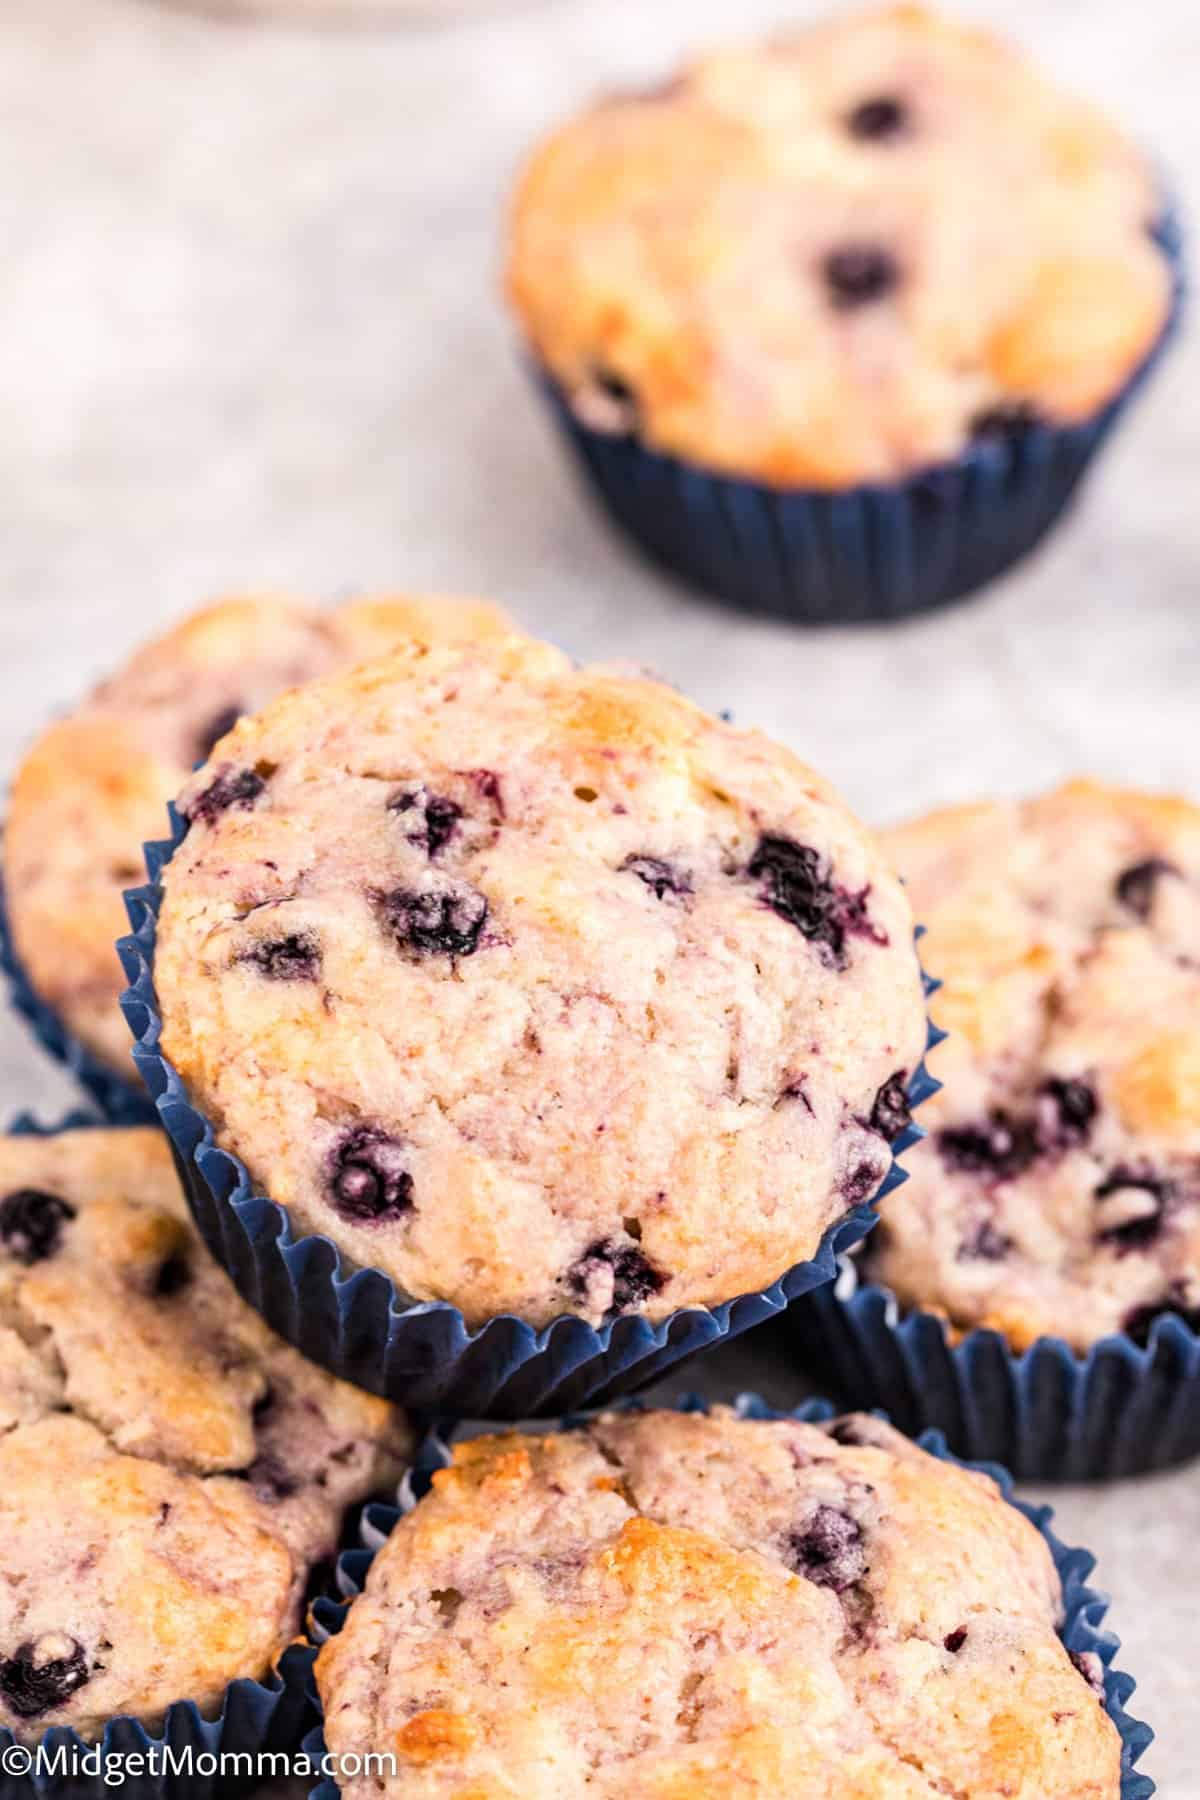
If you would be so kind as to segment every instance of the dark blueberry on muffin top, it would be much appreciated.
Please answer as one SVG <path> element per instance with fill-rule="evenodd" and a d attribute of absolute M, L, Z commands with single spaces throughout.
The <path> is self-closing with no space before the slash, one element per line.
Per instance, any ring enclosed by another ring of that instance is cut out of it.
<path fill-rule="evenodd" d="M 63 1224 L 76 1216 L 74 1207 L 57 1195 L 42 1190 L 27 1188 L 14 1191 L 0 1200 L 0 1245 L 20 1263 L 29 1266 L 52 1257 L 60 1245 Z"/>

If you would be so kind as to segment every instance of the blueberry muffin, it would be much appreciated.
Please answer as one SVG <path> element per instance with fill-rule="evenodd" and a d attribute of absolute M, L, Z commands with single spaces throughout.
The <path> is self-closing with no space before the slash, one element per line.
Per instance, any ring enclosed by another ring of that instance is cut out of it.
<path fill-rule="evenodd" d="M 834 490 L 897 479 L 958 457 L 973 441 L 1020 433 L 1037 421 L 1066 427 L 1094 417 L 1124 388 L 1162 334 L 1172 302 L 1169 262 L 1152 235 L 1163 208 L 1148 161 L 1093 107 L 1060 91 L 1011 49 L 987 34 L 907 3 L 840 18 L 761 44 L 700 55 L 659 88 L 607 97 L 549 137 L 525 168 L 512 211 L 507 291 L 534 357 L 589 431 L 630 436 L 702 468 L 778 487 Z"/>
<path fill-rule="evenodd" d="M 602 1417 L 581 1430 L 536 1437 L 512 1434 L 467 1441 L 378 1553 L 342 1631 L 323 1648 L 316 1669 L 330 1750 L 394 1745 L 399 1765 L 382 1783 L 347 1780 L 343 1796 L 587 1796 L 657 1800 L 802 1795 L 808 1800 L 885 1800 L 952 1795 L 994 1800 L 1118 1800 L 1121 1741 L 1102 1704 L 1096 1659 L 1072 1660 L 1056 1633 L 1063 1597 L 1046 1541 L 985 1476 L 936 1460 L 880 1421 L 853 1415 L 825 1426 L 747 1421 L 718 1410 L 705 1417 L 656 1412 Z"/>
<path fill-rule="evenodd" d="M 297 682 L 374 655 L 407 635 L 449 640 L 511 629 L 500 609 L 480 602 L 397 597 L 349 603 L 329 612 L 286 598 L 232 599 L 207 607 L 139 651 L 77 711 L 49 728 L 33 746 L 15 775 L 5 836 L 4 879 L 15 949 L 36 992 L 89 1050 L 119 1074 L 130 1075 L 128 1034 L 117 1005 L 123 983 L 113 945 L 126 924 L 121 892 L 143 878 L 142 844 L 165 834 L 166 802 L 236 719 Z"/>
<path fill-rule="evenodd" d="M 69 1726 L 91 1740 L 114 1715 L 131 1714 L 155 1730 L 171 1702 L 187 1698 L 210 1710 L 236 1677 L 265 1678 L 299 1626 L 310 1571 L 337 1548 L 346 1508 L 396 1481 L 410 1441 L 397 1411 L 329 1377 L 272 1335 L 205 1252 L 189 1223 L 166 1140 L 156 1131 L 96 1129 L 0 1138 L 0 1727 L 31 1743 L 52 1726 Z"/>
<path fill-rule="evenodd" d="M 887 842 L 929 933 L 922 946 L 928 969 L 946 982 L 933 1010 L 950 1035 L 932 1062 L 945 1087 L 923 1116 L 932 1133 L 907 1163 L 910 1176 L 864 1256 L 865 1271 L 893 1289 L 905 1304 L 944 1312 L 955 1326 L 995 1326 L 1020 1350 L 1042 1334 L 1057 1335 L 1082 1352 L 1104 1334 L 1124 1330 L 1143 1345 L 1160 1313 L 1176 1313 L 1200 1330 L 1200 809 L 1186 802 L 1078 781 L 1026 803 L 967 806 L 933 815 L 889 834 Z"/>
<path fill-rule="evenodd" d="M 409 1297 L 452 1301 L 473 1325 L 507 1311 L 540 1325 L 567 1311 L 595 1323 L 623 1310 L 662 1315 L 758 1291 L 814 1252 L 825 1229 L 875 1192 L 891 1167 L 890 1141 L 906 1123 L 905 1081 L 922 1056 L 926 1020 L 908 902 L 874 841 L 819 779 L 785 749 L 710 717 L 662 684 L 604 668 L 576 669 L 560 651 L 517 637 L 459 648 L 406 643 L 389 656 L 295 691 L 234 728 L 180 798 L 191 828 L 165 871 L 154 969 L 164 1051 L 217 1135 L 302 1231 L 327 1233 L 354 1262 L 384 1270 Z"/>

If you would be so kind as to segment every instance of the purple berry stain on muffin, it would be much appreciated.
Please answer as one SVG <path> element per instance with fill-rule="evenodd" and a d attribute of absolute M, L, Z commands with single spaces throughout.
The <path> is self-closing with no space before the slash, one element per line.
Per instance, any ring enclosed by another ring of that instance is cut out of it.
<path fill-rule="evenodd" d="M 968 1635 L 967 1627 L 962 1626 L 953 1630 L 944 1637 L 944 1648 L 951 1654 L 958 1654 L 965 1643 Z"/>
<path fill-rule="evenodd" d="M 91 1678 L 85 1651 L 76 1639 L 56 1635 L 22 1643 L 11 1657 L 0 1659 L 0 1695 L 11 1711 L 21 1718 L 34 1718 L 60 1707 Z"/>
<path fill-rule="evenodd" d="M 787 1545 L 787 1560 L 794 1571 L 816 1585 L 827 1587 L 840 1594 L 855 1586 L 867 1572 L 867 1561 L 861 1528 L 853 1518 L 833 1506 L 821 1503 L 800 1530 L 790 1535 Z"/>
<path fill-rule="evenodd" d="M 1103 1701 L 1105 1694 L 1104 1667 L 1102 1660 L 1094 1651 L 1083 1652 L 1069 1651 L 1068 1655 L 1072 1664 L 1098 1698 Z"/>
<path fill-rule="evenodd" d="M 266 788 L 266 776 L 258 769 L 242 768 L 223 771 L 193 799 L 187 814 L 190 821 L 211 824 L 223 813 L 235 807 L 250 808 Z"/>
<path fill-rule="evenodd" d="M 911 126 L 909 109 L 903 100 L 892 94 L 881 94 L 869 98 L 856 105 L 846 117 L 846 128 L 851 136 L 863 142 L 878 143 L 893 143 L 909 134 Z"/>
<path fill-rule="evenodd" d="M 345 1219 L 358 1224 L 380 1223 L 402 1216 L 413 1207 L 413 1178 L 407 1166 L 408 1146 L 379 1127 L 363 1125 L 351 1129 L 329 1156 L 325 1180 L 331 1204 Z"/>
<path fill-rule="evenodd" d="M 983 1176 L 997 1182 L 1010 1180 L 1024 1172 L 1039 1156 L 1039 1147 L 1033 1125 L 998 1109 L 981 1123 L 945 1128 L 937 1134 L 936 1144 L 944 1162 L 953 1171 Z"/>
<path fill-rule="evenodd" d="M 263 938 L 237 957 L 238 962 L 253 967 L 265 978 L 278 981 L 315 981 L 321 972 L 322 954 L 320 943 L 315 933 L 304 931 L 273 938 Z"/>
<path fill-rule="evenodd" d="M 1140 920 L 1147 921 L 1153 910 L 1157 890 L 1162 879 L 1180 876 L 1180 871 L 1176 865 L 1161 857 L 1151 857 L 1127 868 L 1117 877 L 1114 888 L 1116 898 L 1122 906 Z"/>
<path fill-rule="evenodd" d="M 485 896 L 464 882 L 443 889 L 422 891 L 400 888 L 379 897 L 378 905 L 386 927 L 399 947 L 420 958 L 435 956 L 458 958 L 472 955 L 477 950 L 489 910 Z"/>
<path fill-rule="evenodd" d="M 399 817 L 407 841 L 421 848 L 431 860 L 452 840 L 463 816 L 463 808 L 450 797 L 431 792 L 424 784 L 395 793 L 388 802 L 388 810 Z"/>
<path fill-rule="evenodd" d="M 1147 1247 L 1159 1236 L 1173 1188 L 1170 1182 L 1145 1169 L 1119 1166 L 1094 1190 L 1098 1219 L 1097 1242 L 1113 1246 L 1119 1254 Z"/>
<path fill-rule="evenodd" d="M 837 311 L 851 311 L 884 299 L 896 290 L 900 283 L 900 269 L 895 257 L 884 247 L 872 244 L 852 244 L 830 251 L 822 265 L 822 272 L 831 303 Z"/>
<path fill-rule="evenodd" d="M 891 1143 L 912 1123 L 912 1116 L 906 1088 L 907 1071 L 900 1070 L 893 1073 L 876 1094 L 869 1120 L 869 1128 Z"/>
<path fill-rule="evenodd" d="M 568 1273 L 567 1282 L 573 1294 L 584 1298 L 597 1276 L 612 1271 L 612 1310 L 622 1312 L 636 1307 L 662 1290 L 666 1278 L 635 1245 L 622 1243 L 615 1239 L 604 1239 L 591 1244 Z"/>
<path fill-rule="evenodd" d="M 60 1247 L 63 1225 L 76 1216 L 75 1209 L 58 1195 L 42 1190 L 28 1188 L 14 1191 L 0 1200 L 0 1245 L 19 1263 L 28 1267 L 52 1257 Z"/>
<path fill-rule="evenodd" d="M 647 855 L 630 855 L 621 865 L 621 871 L 633 874 L 660 900 L 685 897 L 693 892 L 690 874 L 662 859 Z"/>
<path fill-rule="evenodd" d="M 870 919 L 866 904 L 870 887 L 853 893 L 835 882 L 815 849 L 779 835 L 762 835 L 748 865 L 748 875 L 762 881 L 764 904 L 817 946 L 829 966 L 843 970 L 848 963 L 847 939 L 858 935 L 878 945 L 887 945 L 887 937 Z"/>

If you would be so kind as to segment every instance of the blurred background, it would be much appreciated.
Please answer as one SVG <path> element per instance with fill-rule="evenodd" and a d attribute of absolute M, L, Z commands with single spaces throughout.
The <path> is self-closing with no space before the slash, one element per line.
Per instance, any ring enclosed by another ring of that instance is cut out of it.
<path fill-rule="evenodd" d="M 498 292 L 501 207 L 530 140 L 596 90 L 653 80 L 694 43 L 802 19 L 819 8 L 759 0 L 530 0 L 520 6 L 423 3 L 424 23 L 362 0 L 356 28 L 315 24 L 316 0 L 271 0 L 262 17 L 244 0 L 203 8 L 145 0 L 8 0 L 0 9 L 0 366 L 3 553 L 0 563 L 0 752 L 6 769 L 36 727 L 168 620 L 221 591 L 278 587 L 328 597 L 359 589 L 434 588 L 495 594 L 528 625 L 581 656 L 628 655 L 794 745 L 877 823 L 978 793 L 1018 793 L 1080 770 L 1200 794 L 1200 510 L 1200 338 L 1187 331 L 1096 472 L 1075 515 L 1038 558 L 968 605 L 899 628 L 808 632 L 738 618 L 692 597 L 636 562 L 582 496 L 528 387 Z M 1188 1472 L 1113 1490 L 1057 1496 L 1064 1535 L 1096 1548 L 1144 1715 L 1160 1733 L 1144 1764 L 1169 1800 L 1200 1800 L 1200 1734 L 1196 1722 L 1194 1547 L 1200 1522 L 1200 1473 Z M 1187 0 L 959 0 L 955 9 L 1022 37 L 1048 68 L 1109 107 L 1157 152 L 1191 222 L 1200 216 L 1200 12 Z M 61 1108 L 72 1096 L 14 1023 L 0 1016 L 4 1104 Z M 770 1386 L 773 1372 L 763 1350 L 749 1372 Z"/>

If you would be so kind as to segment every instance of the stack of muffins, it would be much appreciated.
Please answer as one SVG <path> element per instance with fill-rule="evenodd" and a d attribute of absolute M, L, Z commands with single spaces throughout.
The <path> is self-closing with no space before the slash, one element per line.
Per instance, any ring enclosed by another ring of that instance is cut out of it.
<path fill-rule="evenodd" d="M 1056 1540 L 1000 1473 L 958 1463 L 1002 1449 L 1023 1472 L 1103 1475 L 1200 1452 L 1200 810 L 1082 782 L 1025 806 L 978 806 L 877 838 L 790 752 L 621 665 L 577 666 L 484 602 L 392 598 L 320 610 L 285 599 L 229 601 L 142 649 L 74 715 L 46 731 L 14 781 L 5 841 L 6 957 L 15 1000 L 96 1107 L 51 1129 L 18 1120 L 0 1146 L 0 1794 L 84 1790 L 132 1770 L 136 1793 L 232 1793 L 269 1751 L 332 1796 L 963 1796 L 963 1800 L 1134 1800 L 1152 1791 L 1133 1768 L 1149 1734 L 1125 1713 L 1087 1557 Z M 855 531 L 829 534 L 830 507 L 856 493 L 863 612 L 932 604 L 1041 535 L 1163 338 L 1173 312 L 1156 186 L 1123 139 L 1020 62 L 912 7 L 705 59 L 659 94 L 616 98 L 568 129 L 534 160 L 515 212 L 512 289 L 538 359 L 577 438 L 645 523 L 648 488 L 636 471 L 674 459 L 675 517 L 654 512 L 657 552 L 700 561 L 720 586 L 709 511 L 739 536 L 740 597 L 762 593 L 753 557 L 772 531 L 778 594 L 831 596 Z M 775 1316 L 784 1354 L 866 1409 L 887 1400 L 911 1434 L 826 1404 L 643 1409 L 626 1398 L 681 1359 Z M 1022 219 L 995 229 L 962 189 L 972 167 L 1008 167 Z M 949 1038 L 934 1068 L 943 1081 L 920 1144 L 912 1110 L 936 1093 L 913 901 Z M 68 1776 L 25 1774 L 20 1754 L 64 1747 Z M 465 1435 L 449 1415 L 540 1423 L 486 1436 Z M 236 1753 L 221 1773 L 177 1773 L 160 1760 Z M 918 516 L 949 546 L 939 574 Z"/>

